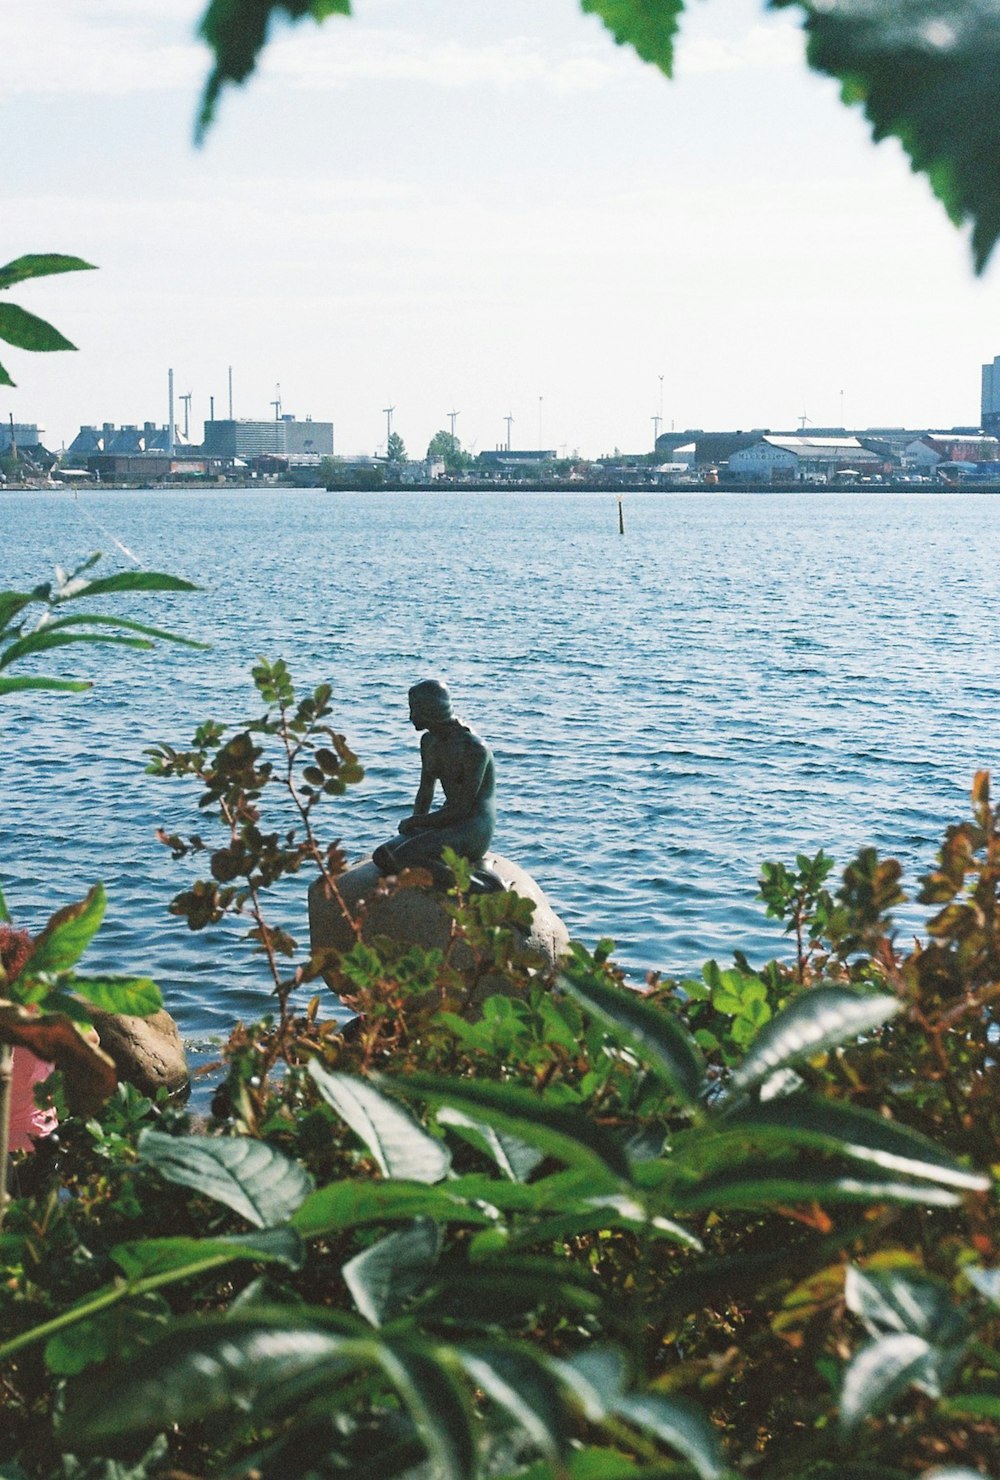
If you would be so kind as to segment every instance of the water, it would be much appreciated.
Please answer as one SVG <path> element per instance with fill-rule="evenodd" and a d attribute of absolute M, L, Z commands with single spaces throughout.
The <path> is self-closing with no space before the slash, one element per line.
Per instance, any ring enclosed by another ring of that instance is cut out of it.
<path fill-rule="evenodd" d="M 108 570 L 141 562 L 197 581 L 201 595 L 122 600 L 121 611 L 211 641 L 211 654 L 164 646 L 152 655 L 78 647 L 37 666 L 37 671 L 93 676 L 98 686 L 84 697 L 29 694 L 1 700 L 0 877 L 14 916 L 31 930 L 99 878 L 109 889 L 109 918 L 83 963 L 91 969 L 152 973 L 188 1039 L 198 1040 L 267 1009 L 267 978 L 229 927 L 192 935 L 165 907 L 195 873 L 154 841 L 155 828 L 208 831 L 185 784 L 147 778 L 143 748 L 160 740 L 184 746 L 201 719 L 238 719 L 258 712 L 248 670 L 258 655 L 283 656 L 302 685 L 332 681 L 337 722 L 367 767 L 366 782 L 329 811 L 329 831 L 357 858 L 391 834 L 411 803 L 418 776 L 417 740 L 407 721 L 406 688 L 420 676 L 445 676 L 459 710 L 494 746 L 500 819 L 496 847 L 532 871 L 579 939 L 616 938 L 619 958 L 637 978 L 650 967 L 680 974 L 740 947 L 757 960 L 787 949 L 754 900 L 759 863 L 825 847 L 843 863 L 865 841 L 902 858 L 911 878 L 930 863 L 943 826 L 963 815 L 972 772 L 997 760 L 1000 501 L 950 494 L 632 494 L 625 499 L 626 538 L 618 536 L 616 499 L 607 495 L 427 492 L 356 495 L 277 491 L 65 492 L 0 495 L 0 587 L 23 586 L 103 548 Z M 281 899 L 279 918 L 305 940 L 304 886 Z"/>

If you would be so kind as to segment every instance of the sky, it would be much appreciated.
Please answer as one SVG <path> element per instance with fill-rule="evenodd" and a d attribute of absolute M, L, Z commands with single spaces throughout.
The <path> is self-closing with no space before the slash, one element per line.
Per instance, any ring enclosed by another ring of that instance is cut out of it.
<path fill-rule="evenodd" d="M 2 261 L 41 250 L 79 254 L 101 270 L 21 284 L 9 298 L 50 320 L 79 347 L 76 354 L 0 353 L 18 389 L 0 389 L 0 418 L 43 425 L 49 447 L 69 442 L 82 424 L 166 422 L 168 368 L 189 402 L 193 437 L 209 414 L 228 415 L 228 370 L 232 366 L 235 416 L 269 418 L 279 397 L 282 413 L 334 422 L 337 453 L 372 453 L 384 447 L 388 417 L 416 457 L 455 411 L 455 433 L 473 452 L 511 443 L 586 455 L 650 449 L 655 426 L 710 429 L 973 425 L 979 418 L 980 365 L 1000 352 L 1000 265 L 974 278 L 966 233 L 955 229 L 893 140 L 874 147 L 862 114 L 839 103 L 836 83 L 807 72 L 795 12 L 768 13 L 748 0 L 694 0 L 678 38 L 674 80 L 638 60 L 571 0 L 355 0 L 353 17 L 278 28 L 259 72 L 243 89 L 228 89 L 203 147 L 193 146 L 197 102 L 211 58 L 197 38 L 198 0 L 1 0 Z"/>

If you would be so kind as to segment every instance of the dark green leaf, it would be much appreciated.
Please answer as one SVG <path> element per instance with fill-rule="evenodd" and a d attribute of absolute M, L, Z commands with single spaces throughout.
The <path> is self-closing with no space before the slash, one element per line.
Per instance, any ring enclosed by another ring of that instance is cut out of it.
<path fill-rule="evenodd" d="M 434 1186 L 396 1181 L 388 1182 L 359 1179 L 351 1179 L 329 1184 L 309 1194 L 290 1220 L 293 1226 L 306 1239 L 333 1234 L 354 1228 L 409 1220 L 426 1216 L 442 1222 L 464 1223 L 475 1226 L 492 1224 L 497 1216 L 478 1201 L 453 1192 L 450 1182 Z"/>
<path fill-rule="evenodd" d="M 308 15 L 319 21 L 332 14 L 350 15 L 350 0 L 255 0 L 250 4 L 232 0 L 212 0 L 199 25 L 199 32 L 214 52 L 215 63 L 205 88 L 195 135 L 200 141 L 213 118 L 219 94 L 226 83 L 242 83 L 253 72 L 259 54 L 265 45 L 273 17 L 296 20 Z"/>
<path fill-rule="evenodd" d="M 701 1480 L 721 1480 L 727 1473 L 717 1434 L 701 1411 L 682 1400 L 665 1398 L 657 1394 L 646 1393 L 620 1397 L 614 1403 L 613 1410 L 641 1431 L 649 1434 L 681 1455 L 695 1468 Z"/>
<path fill-rule="evenodd" d="M 207 650 L 210 645 L 129 619 L 93 613 L 82 613 L 56 619 L 49 622 L 43 630 L 51 632 L 66 627 L 87 625 L 102 625 L 135 632 L 147 637 L 171 642 L 201 650 Z"/>
<path fill-rule="evenodd" d="M 899 1001 L 884 995 L 862 995 L 845 988 L 820 985 L 801 993 L 779 1014 L 762 1028 L 730 1082 L 729 1095 L 734 1096 L 755 1086 L 780 1069 L 803 1061 L 883 1024 L 899 1010 Z"/>
<path fill-rule="evenodd" d="M 851 1435 L 865 1418 L 884 1412 L 914 1383 L 926 1384 L 933 1357 L 932 1347 L 926 1340 L 910 1333 L 900 1333 L 886 1336 L 868 1344 L 857 1353 L 845 1371 L 840 1408 L 840 1422 L 845 1435 Z"/>
<path fill-rule="evenodd" d="M 968 1190 L 983 1191 L 990 1185 L 988 1179 L 967 1169 L 925 1137 L 906 1127 L 867 1110 L 801 1093 L 758 1104 L 750 1104 L 712 1125 L 708 1132 L 695 1131 L 677 1136 L 673 1144 L 672 1159 L 676 1165 L 691 1165 L 703 1171 L 745 1160 L 749 1151 L 802 1146 L 836 1154 L 885 1170 Z"/>
<path fill-rule="evenodd" d="M 162 1009 L 163 1003 L 159 988 L 151 979 L 142 978 L 80 977 L 74 976 L 70 984 L 72 991 L 100 1010 L 111 1013 L 143 1017 L 148 1016 Z"/>
<path fill-rule="evenodd" d="M 889 1333 L 907 1333 L 920 1336 L 939 1345 L 953 1344 L 965 1335 L 966 1323 L 963 1313 L 955 1304 L 947 1286 L 915 1272 L 891 1269 L 863 1271 L 853 1265 L 848 1267 L 845 1282 L 845 1298 L 847 1306 L 864 1324 L 870 1335 L 877 1337 Z"/>
<path fill-rule="evenodd" d="M 696 1105 L 704 1083 L 704 1061 L 693 1039 L 670 1013 L 646 1000 L 637 992 L 611 986 L 597 976 L 578 972 L 559 977 L 559 985 L 578 1000 L 607 1030 L 617 1043 L 632 1049 L 643 1063 L 689 1107 Z"/>
<path fill-rule="evenodd" d="M 588 1168 L 596 1179 L 592 1191 L 597 1192 L 629 1176 L 629 1164 L 617 1140 L 584 1114 L 515 1086 L 487 1081 L 457 1080 L 417 1073 L 402 1080 L 387 1080 L 398 1092 L 452 1108 L 536 1147 L 572 1167 Z"/>
<path fill-rule="evenodd" d="M 882 0 L 796 0 L 805 11 L 809 62 L 815 68 L 840 80 L 844 100 L 862 106 L 877 141 L 895 135 L 909 156 L 914 170 L 924 173 L 954 222 L 971 221 L 973 249 L 977 271 L 983 268 L 1000 231 L 1000 185 L 994 163 L 1000 152 L 1000 12 L 993 0 L 904 0 L 889 6 Z"/>
<path fill-rule="evenodd" d="M 42 974 L 53 974 L 69 970 L 80 958 L 103 920 L 106 906 L 106 895 L 102 884 L 98 883 L 89 892 L 84 900 L 64 908 L 54 914 L 37 940 L 25 972 L 31 979 Z"/>
<path fill-rule="evenodd" d="M 148 640 L 141 638 L 131 638 L 100 633 L 80 632 L 50 632 L 46 629 L 42 629 L 11 643 L 0 654 L 0 668 L 8 667 L 13 663 L 36 653 L 78 643 L 121 645 L 147 651 L 152 645 Z"/>
<path fill-rule="evenodd" d="M 13 591 L 2 591 L 0 595 L 0 632 L 4 631 L 19 614 L 35 599 L 32 594 Z"/>
<path fill-rule="evenodd" d="M 59 597 L 58 604 L 71 600 L 126 591 L 166 591 L 187 592 L 199 590 L 197 586 L 187 580 L 160 572 L 131 570 L 120 572 L 110 576 L 97 578 L 82 585 L 80 589 Z"/>
<path fill-rule="evenodd" d="M 441 1107 L 437 1116 L 439 1123 L 454 1129 L 467 1140 L 492 1159 L 504 1175 L 514 1181 L 524 1182 L 543 1160 L 542 1152 L 512 1136 L 501 1134 L 490 1127 L 448 1107 Z"/>
<path fill-rule="evenodd" d="M 40 677 L 22 677 L 0 677 L 0 696 L 20 691 L 37 690 L 72 692 L 79 692 L 87 690 L 93 686 L 91 682 L 53 679 Z"/>
<path fill-rule="evenodd" d="M 420 1218 L 409 1227 L 392 1233 L 367 1248 L 344 1265 L 341 1273 L 360 1313 L 375 1327 L 395 1317 L 412 1297 L 422 1291 L 439 1260 L 442 1244 L 442 1234 L 439 1225 L 432 1218 Z"/>
<path fill-rule="evenodd" d="M 443 1143 L 430 1136 L 416 1121 L 408 1109 L 382 1093 L 370 1083 L 350 1075 L 328 1072 L 314 1057 L 309 1064 L 310 1072 L 322 1095 L 366 1145 L 385 1176 L 432 1184 L 443 1179 L 450 1168 L 451 1156 Z"/>
<path fill-rule="evenodd" d="M 8 923 L 10 919 L 2 889 L 0 889 L 0 923 Z"/>
<path fill-rule="evenodd" d="M 612 33 L 618 43 L 631 45 L 643 60 L 654 64 L 669 77 L 672 73 L 673 53 L 673 40 L 678 28 L 678 19 L 684 8 L 683 0 L 581 0 L 582 10 L 597 14 Z"/>
<path fill-rule="evenodd" d="M 71 1376 L 84 1371 L 87 1367 L 122 1353 L 123 1349 L 135 1342 L 147 1341 L 162 1333 L 171 1312 L 161 1296 L 150 1293 L 125 1299 L 57 1333 L 46 1344 L 44 1350 L 45 1364 L 49 1371 L 60 1376 Z"/>
<path fill-rule="evenodd" d="M 60 1435 L 68 1447 L 99 1447 L 113 1439 L 167 1429 L 174 1424 L 188 1424 L 236 1411 L 251 1412 L 267 1399 L 276 1403 L 284 1391 L 320 1386 L 343 1369 L 346 1360 L 358 1360 L 357 1344 L 333 1331 L 311 1328 L 287 1313 L 282 1324 L 255 1313 L 224 1318 L 200 1316 L 175 1325 L 165 1337 L 134 1355 L 127 1366 L 117 1365 L 70 1388 Z"/>
<path fill-rule="evenodd" d="M 477 1467 L 470 1417 L 459 1390 L 444 1365 L 421 1352 L 412 1350 L 401 1344 L 379 1343 L 378 1361 L 409 1411 L 427 1449 L 431 1472 L 436 1480 L 473 1480 Z"/>
<path fill-rule="evenodd" d="M 492 1343 L 484 1346 L 466 1346 L 457 1349 L 455 1355 L 474 1385 L 483 1391 L 489 1399 L 508 1412 L 540 1452 L 556 1464 L 567 1449 L 570 1436 L 566 1407 L 551 1369 L 541 1353 L 537 1355 L 523 1349 Z"/>
<path fill-rule="evenodd" d="M 825 1172 L 813 1159 L 795 1163 L 775 1161 L 746 1162 L 734 1169 L 713 1175 L 692 1178 L 689 1184 L 670 1187 L 670 1198 L 673 1211 L 679 1213 L 787 1206 L 817 1201 L 823 1204 L 886 1201 L 937 1207 L 954 1207 L 961 1201 L 955 1193 L 931 1184 L 885 1181 Z"/>
<path fill-rule="evenodd" d="M 0 338 L 18 348 L 36 352 L 49 352 L 71 350 L 77 348 L 48 322 L 14 304 L 0 302 Z"/>
<path fill-rule="evenodd" d="M 130 1283 L 152 1280 L 164 1284 L 203 1273 L 236 1261 L 276 1262 L 294 1270 L 301 1268 L 304 1258 L 303 1241 L 296 1231 L 288 1227 L 265 1229 L 258 1233 L 242 1236 L 199 1239 L 182 1236 L 146 1239 L 117 1245 L 110 1252 L 111 1259 L 119 1266 Z"/>
<path fill-rule="evenodd" d="M 0 386 L 5 386 L 13 388 L 17 385 L 11 377 L 4 366 L 0 363 Z"/>
<path fill-rule="evenodd" d="M 270 1226 L 289 1218 L 300 1206 L 314 1184 L 308 1172 L 269 1144 L 244 1137 L 170 1136 L 146 1129 L 139 1138 L 139 1155 L 169 1181 L 186 1186 L 228 1206 L 258 1227 Z"/>
<path fill-rule="evenodd" d="M 96 270 L 94 266 L 77 257 L 58 254 L 26 254 L 0 267 L 0 289 L 7 289 L 18 283 L 29 279 L 81 270 Z"/>

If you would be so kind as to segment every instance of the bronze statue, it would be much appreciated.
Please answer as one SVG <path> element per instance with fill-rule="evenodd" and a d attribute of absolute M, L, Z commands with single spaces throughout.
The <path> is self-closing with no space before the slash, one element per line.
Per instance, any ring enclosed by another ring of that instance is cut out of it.
<path fill-rule="evenodd" d="M 450 873 L 440 860 L 446 846 L 475 865 L 473 885 L 482 890 L 504 888 L 501 879 L 480 865 L 493 836 L 496 818 L 494 761 L 489 747 L 453 714 L 448 688 L 436 680 L 424 680 L 409 688 L 410 721 L 417 730 L 426 732 L 421 737 L 421 775 L 412 814 L 401 821 L 397 835 L 374 850 L 372 859 L 383 875 L 396 875 L 409 866 L 429 869 L 436 883 L 447 885 L 452 881 Z M 432 811 L 431 805 L 438 781 L 444 793 L 443 805 Z"/>

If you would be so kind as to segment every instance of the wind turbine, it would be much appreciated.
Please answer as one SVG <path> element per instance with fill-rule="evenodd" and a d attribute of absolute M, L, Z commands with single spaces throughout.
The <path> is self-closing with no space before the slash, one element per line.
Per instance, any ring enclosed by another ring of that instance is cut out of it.
<path fill-rule="evenodd" d="M 392 406 L 382 409 L 387 418 L 386 452 L 388 456 L 388 445 L 392 430 L 392 417 L 395 407 Z"/>
<path fill-rule="evenodd" d="M 509 454 L 511 450 L 511 426 L 514 420 L 512 414 L 508 413 L 503 419 L 507 425 L 506 450 Z"/>
<path fill-rule="evenodd" d="M 451 426 L 449 431 L 454 442 L 456 436 L 455 429 L 455 425 L 457 417 L 460 413 L 454 410 L 447 413 Z"/>
<path fill-rule="evenodd" d="M 275 408 L 275 421 L 279 421 L 281 417 L 281 393 L 280 382 L 276 386 L 276 398 L 269 403 Z"/>

